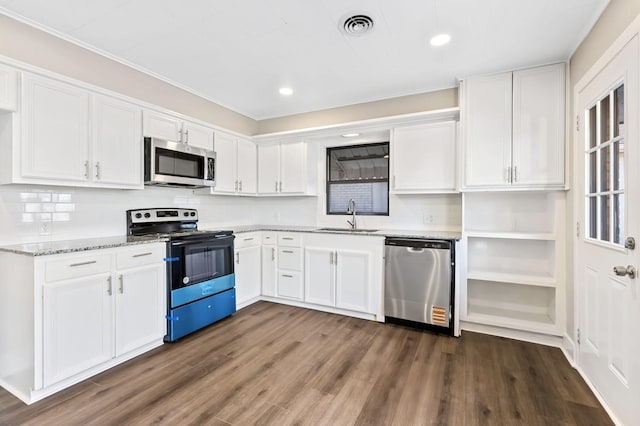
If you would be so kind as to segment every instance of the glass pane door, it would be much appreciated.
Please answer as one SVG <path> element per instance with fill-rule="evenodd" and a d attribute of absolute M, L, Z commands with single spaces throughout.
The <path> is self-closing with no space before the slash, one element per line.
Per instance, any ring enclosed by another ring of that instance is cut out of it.
<path fill-rule="evenodd" d="M 585 165 L 586 169 L 585 196 L 585 208 L 588 227 L 586 238 L 621 245 L 624 241 L 624 196 L 625 188 L 624 181 L 624 85 L 622 84 L 609 92 L 588 109 L 585 113 Z"/>

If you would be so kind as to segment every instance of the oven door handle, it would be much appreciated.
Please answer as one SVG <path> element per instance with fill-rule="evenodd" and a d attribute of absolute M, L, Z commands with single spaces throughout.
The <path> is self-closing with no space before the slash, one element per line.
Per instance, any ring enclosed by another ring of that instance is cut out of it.
<path fill-rule="evenodd" d="M 170 244 L 175 247 L 180 246 L 189 245 L 202 244 L 206 244 L 211 247 L 218 248 L 231 247 L 231 243 L 225 244 L 219 244 L 223 240 L 218 239 L 214 240 L 190 240 L 171 242 Z"/>

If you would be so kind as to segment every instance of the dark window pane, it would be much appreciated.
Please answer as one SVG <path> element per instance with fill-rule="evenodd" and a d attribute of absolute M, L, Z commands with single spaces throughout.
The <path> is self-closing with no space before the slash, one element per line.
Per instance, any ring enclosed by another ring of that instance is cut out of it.
<path fill-rule="evenodd" d="M 328 171 L 329 181 L 334 182 L 342 181 L 375 180 L 388 179 L 389 173 L 389 143 L 378 144 L 362 145 L 327 149 L 329 165 Z"/>
<path fill-rule="evenodd" d="M 625 156 L 624 147 L 624 140 L 622 139 L 613 144 L 613 182 L 614 190 L 620 190 L 624 189 L 624 160 Z"/>
<path fill-rule="evenodd" d="M 615 194 L 614 197 L 614 243 L 619 244 L 623 244 L 624 238 L 624 194 Z"/>
<path fill-rule="evenodd" d="M 603 241 L 611 241 L 610 236 L 610 197 L 607 195 L 600 197 L 600 239 Z"/>
<path fill-rule="evenodd" d="M 596 130 L 597 120 L 597 115 L 596 106 L 594 106 L 589 110 L 588 117 L 589 122 L 588 125 L 589 132 L 587 136 L 588 148 L 592 148 L 596 146 L 597 142 L 597 137 L 596 139 L 597 134 Z"/>
<path fill-rule="evenodd" d="M 364 183 L 332 183 L 329 185 L 328 198 L 328 212 L 346 214 L 349 200 L 353 199 L 356 205 L 356 214 L 388 214 L 388 182 L 366 182 Z"/>
<path fill-rule="evenodd" d="M 600 101 L 600 144 L 607 142 L 611 138 L 610 133 L 611 118 L 610 115 L 610 95 Z"/>
<path fill-rule="evenodd" d="M 589 237 L 595 239 L 597 238 L 597 197 L 588 197 L 587 202 L 589 230 Z"/>
<path fill-rule="evenodd" d="M 600 192 L 610 191 L 610 146 L 600 149 Z"/>
<path fill-rule="evenodd" d="M 614 115 L 615 119 L 614 132 L 614 137 L 620 136 L 624 136 L 624 85 L 620 85 L 614 92 Z"/>
<path fill-rule="evenodd" d="M 591 153 L 590 152 L 589 157 L 588 183 L 589 193 L 597 193 L 597 152 L 595 151 Z"/>

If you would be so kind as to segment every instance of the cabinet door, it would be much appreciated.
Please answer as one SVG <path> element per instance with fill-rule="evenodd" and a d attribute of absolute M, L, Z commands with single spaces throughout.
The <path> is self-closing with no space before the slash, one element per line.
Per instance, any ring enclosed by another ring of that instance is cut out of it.
<path fill-rule="evenodd" d="M 335 274 L 334 261 L 335 251 L 327 248 L 309 247 L 305 247 L 305 278 L 304 282 L 305 290 L 304 294 L 305 302 L 329 306 L 335 306 L 335 296 L 334 292 L 335 282 Z"/>
<path fill-rule="evenodd" d="M 456 188 L 456 122 L 450 121 L 448 122 L 401 127 L 393 129 L 393 137 L 391 145 L 393 168 L 392 190 L 395 192 L 404 193 L 455 192 Z"/>
<path fill-rule="evenodd" d="M 340 308 L 356 311 L 365 312 L 370 312 L 369 293 L 369 287 L 372 280 L 370 271 L 371 259 L 371 253 L 366 251 L 346 250 L 337 250 L 336 273 L 336 306 Z"/>
<path fill-rule="evenodd" d="M 237 176 L 239 183 L 238 192 L 249 195 L 257 193 L 257 146 L 252 142 L 245 139 L 238 139 L 237 144 Z"/>
<path fill-rule="evenodd" d="M 43 289 L 43 383 L 45 387 L 75 375 L 111 359 L 113 355 L 113 301 L 111 277 L 108 273 L 74 280 L 64 281 L 53 284 L 46 284 Z"/>
<path fill-rule="evenodd" d="M 303 141 L 294 143 L 283 143 L 280 148 L 280 192 L 285 193 L 304 193 L 306 188 L 307 181 L 306 172 L 306 148 Z"/>
<path fill-rule="evenodd" d="M 144 136 L 157 138 L 177 142 L 181 141 L 181 130 L 182 122 L 177 118 L 164 114 L 145 110 L 143 113 L 143 132 Z"/>
<path fill-rule="evenodd" d="M 280 146 L 276 144 L 271 145 L 262 145 L 258 146 L 258 192 L 261 194 L 274 194 L 279 191 L 280 173 Z"/>
<path fill-rule="evenodd" d="M 303 277 L 302 272 L 298 271 L 281 270 L 278 271 L 277 296 L 280 297 L 302 301 L 303 300 L 304 294 Z"/>
<path fill-rule="evenodd" d="M 23 135 L 21 155 L 22 176 L 67 181 L 87 181 L 89 174 L 89 97 L 88 92 L 77 87 L 53 80 L 42 78 L 25 73 L 23 99 Z"/>
<path fill-rule="evenodd" d="M 164 264 L 153 264 L 148 266 L 119 271 L 114 286 L 114 291 L 116 298 L 115 332 L 116 336 L 116 357 L 155 341 L 161 340 L 165 334 L 165 313 L 166 309 L 165 300 L 166 291 L 164 273 Z"/>
<path fill-rule="evenodd" d="M 261 288 L 261 246 L 253 246 L 236 249 L 235 254 L 236 299 L 236 302 L 238 306 L 260 296 Z"/>
<path fill-rule="evenodd" d="M 266 245 L 261 247 L 262 253 L 262 257 L 261 259 L 262 263 L 261 267 L 262 273 L 262 278 L 261 282 L 262 286 L 262 295 L 266 296 L 275 297 L 276 293 L 277 267 L 277 250 L 275 245 Z"/>
<path fill-rule="evenodd" d="M 108 97 L 94 94 L 92 105 L 93 120 L 92 145 L 92 178 L 95 183 L 101 183 L 124 188 L 131 187 L 142 187 L 142 110 L 134 105 Z"/>
<path fill-rule="evenodd" d="M 186 143 L 190 146 L 211 150 L 213 149 L 213 145 L 214 133 L 213 129 L 194 123 L 185 121 L 182 127 L 183 137 L 182 141 Z"/>
<path fill-rule="evenodd" d="M 548 66 L 513 72 L 513 185 L 520 186 L 564 185 L 565 121 L 565 89 L 564 64 L 557 64 Z"/>
<path fill-rule="evenodd" d="M 214 146 L 216 154 L 215 171 L 215 178 L 216 184 L 214 190 L 217 193 L 235 193 L 238 187 L 237 176 L 237 147 L 235 137 L 225 133 L 220 132 L 216 132 Z"/>
<path fill-rule="evenodd" d="M 511 149 L 512 97 L 512 73 L 505 73 L 491 76 L 468 79 L 463 84 L 463 116 L 462 120 L 464 148 L 464 186 L 469 187 L 497 187 L 510 185 Z"/>
<path fill-rule="evenodd" d="M 0 64 L 0 109 L 12 111 L 16 111 L 17 107 L 18 74 L 17 70 Z"/>

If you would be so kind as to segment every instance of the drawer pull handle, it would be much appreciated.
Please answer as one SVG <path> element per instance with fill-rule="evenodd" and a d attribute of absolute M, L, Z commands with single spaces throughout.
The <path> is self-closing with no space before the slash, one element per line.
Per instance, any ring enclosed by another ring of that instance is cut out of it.
<path fill-rule="evenodd" d="M 250 238 L 244 238 L 244 241 L 250 241 L 255 239 L 252 237 Z"/>
<path fill-rule="evenodd" d="M 293 254 L 293 251 L 287 250 L 283 250 L 283 253 L 286 253 Z"/>
<path fill-rule="evenodd" d="M 124 292 L 123 275 L 119 275 L 118 279 L 119 279 L 120 286 L 119 287 L 119 293 L 121 294 L 125 293 Z"/>
<path fill-rule="evenodd" d="M 77 263 L 74 263 L 69 265 L 70 267 L 74 267 L 88 265 L 97 263 L 97 261 L 95 260 L 91 261 L 89 261 Z"/>
<path fill-rule="evenodd" d="M 147 252 L 145 253 L 141 253 L 133 255 L 132 257 L 136 258 L 139 257 L 147 256 L 152 255 L 152 252 Z"/>
<path fill-rule="evenodd" d="M 282 237 L 283 240 L 293 240 L 293 238 L 291 237 Z"/>
<path fill-rule="evenodd" d="M 288 278 L 293 278 L 293 276 L 291 275 L 283 274 L 280 276 Z"/>

